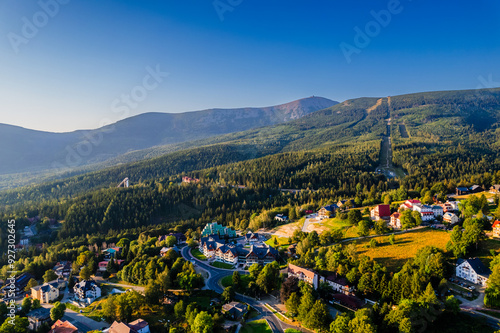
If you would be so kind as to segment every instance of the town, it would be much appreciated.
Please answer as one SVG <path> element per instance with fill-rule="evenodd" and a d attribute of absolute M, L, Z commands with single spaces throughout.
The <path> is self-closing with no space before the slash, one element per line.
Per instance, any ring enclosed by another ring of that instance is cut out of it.
<path fill-rule="evenodd" d="M 90 243 L 77 251 L 73 260 L 58 261 L 49 270 L 39 271 L 42 267 L 30 266 L 16 278 L 15 302 L 19 305 L 17 322 L 32 331 L 57 333 L 98 331 L 114 333 L 128 332 L 149 333 L 151 324 L 154 332 L 160 326 L 172 333 L 186 325 L 194 332 L 207 332 L 206 326 L 211 330 L 244 331 L 254 327 L 269 327 L 272 331 L 337 332 L 335 326 L 347 325 L 350 331 L 361 325 L 373 329 L 374 324 L 366 314 L 358 318 L 358 313 L 371 309 L 382 301 L 395 301 L 415 295 L 424 295 L 434 306 L 428 309 L 434 317 L 443 311 L 466 311 L 495 325 L 499 321 L 490 308 L 499 305 L 496 287 L 488 282 L 500 260 L 495 250 L 500 241 L 500 220 L 496 210 L 498 204 L 500 185 L 493 185 L 486 191 L 478 185 L 457 188 L 454 194 L 427 193 L 421 198 L 394 201 L 387 196 L 384 203 L 368 207 L 357 207 L 353 199 L 344 199 L 319 207 L 315 211 L 308 206 L 289 217 L 289 212 L 275 213 L 273 227 L 256 230 L 236 230 L 213 221 L 198 230 L 176 228 L 169 233 L 156 236 L 139 235 L 138 239 L 122 238 L 115 243 Z M 49 230 L 58 228 L 57 220 L 37 217 L 30 219 L 16 248 L 19 252 L 31 248 L 42 249 L 44 245 L 31 242 L 38 237 L 38 229 Z M 402 267 L 408 276 L 420 276 L 418 286 L 393 274 Z M 490 253 L 482 254 L 474 250 L 478 244 L 495 244 Z M 162 320 L 152 314 L 173 309 L 174 316 Z M 5 286 L 4 291 L 2 312 L 6 313 L 10 300 Z M 405 259 L 414 260 L 414 266 L 402 265 Z M 135 302 L 134 308 L 127 309 L 127 302 Z M 404 310 L 396 306 L 390 313 Z M 468 253 L 475 253 L 481 257 L 470 257 Z"/>

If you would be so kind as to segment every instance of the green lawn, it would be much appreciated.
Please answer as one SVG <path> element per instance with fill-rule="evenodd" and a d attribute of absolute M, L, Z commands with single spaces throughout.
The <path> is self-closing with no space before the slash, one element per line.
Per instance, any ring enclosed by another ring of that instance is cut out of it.
<path fill-rule="evenodd" d="M 272 331 L 271 329 L 265 320 L 258 320 L 245 324 L 240 331 L 242 333 L 267 333 L 267 332 L 271 333 Z"/>
<path fill-rule="evenodd" d="M 285 333 L 302 333 L 301 331 L 293 329 L 287 329 L 286 328 Z"/>
<path fill-rule="evenodd" d="M 289 245 L 289 239 L 290 238 L 273 236 L 269 240 L 265 241 L 265 243 L 273 247 L 276 247 L 275 240 L 276 238 L 278 242 L 278 246 L 287 245 Z"/>
<path fill-rule="evenodd" d="M 194 248 L 196 249 L 192 249 L 191 252 L 192 256 L 200 260 L 207 260 L 207 259 L 203 253 L 202 254 L 198 248 Z"/>
<path fill-rule="evenodd" d="M 241 287 L 237 290 L 241 291 L 245 291 L 247 289 L 248 285 L 251 281 L 251 278 L 249 274 L 244 274 L 246 275 L 241 274 Z M 232 275 L 230 275 L 223 278 L 222 277 L 221 283 L 223 287 L 231 286 L 233 285 L 232 280 Z"/>
<path fill-rule="evenodd" d="M 234 267 L 234 265 L 229 264 L 221 262 L 215 261 L 209 264 L 212 266 L 218 268 L 229 269 L 233 269 Z"/>

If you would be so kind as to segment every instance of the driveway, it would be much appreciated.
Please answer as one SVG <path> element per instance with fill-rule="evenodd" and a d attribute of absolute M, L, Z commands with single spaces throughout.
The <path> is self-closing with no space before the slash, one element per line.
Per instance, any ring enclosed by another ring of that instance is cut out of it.
<path fill-rule="evenodd" d="M 321 221 L 322 220 L 317 217 L 317 213 L 313 213 L 315 214 L 308 215 L 306 218 L 303 226 L 302 229 L 303 232 L 309 232 L 308 229 L 309 224 L 312 223 L 316 223 Z"/>

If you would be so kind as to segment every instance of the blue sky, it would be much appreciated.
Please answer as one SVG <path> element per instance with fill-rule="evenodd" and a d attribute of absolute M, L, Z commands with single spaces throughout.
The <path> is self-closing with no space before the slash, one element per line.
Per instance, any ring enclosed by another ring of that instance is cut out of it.
<path fill-rule="evenodd" d="M 490 75 L 494 84 L 500 81 L 500 5 L 496 0 L 471 2 L 415 0 L 361 1 L 206 0 L 159 1 L 91 0 L 3 0 L 0 5 L 0 122 L 35 129 L 60 132 L 84 128 L 96 128 L 105 123 L 144 112 L 180 112 L 217 107 L 221 108 L 274 105 L 313 95 L 321 96 L 340 101 L 363 96 L 384 96 L 423 91 L 478 88 Z M 150 68 L 170 73 L 144 95 L 143 82 Z M 118 112 L 115 102 L 135 90 L 140 99 Z M 390 22 L 377 23 L 373 15 L 382 11 L 390 15 Z M 340 45 L 357 48 L 348 62 Z M 356 26 L 369 39 L 356 44 Z M 30 31 L 27 26 L 33 25 L 37 31 Z M 57 13 L 53 4 L 58 3 Z"/>

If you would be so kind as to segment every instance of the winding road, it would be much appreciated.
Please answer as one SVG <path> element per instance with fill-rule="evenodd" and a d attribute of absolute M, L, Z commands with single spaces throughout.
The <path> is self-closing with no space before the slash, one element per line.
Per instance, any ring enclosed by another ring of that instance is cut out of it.
<path fill-rule="evenodd" d="M 193 257 L 190 252 L 190 248 L 187 246 L 182 249 L 181 253 L 184 258 L 194 263 L 194 264 L 208 272 L 209 276 L 208 280 L 206 282 L 206 287 L 218 293 L 223 293 L 223 287 L 218 283 L 222 278 L 226 276 L 232 275 L 234 271 L 232 270 L 216 268 L 203 261 L 201 261 Z M 304 329 L 280 321 L 264 304 L 264 302 L 258 301 L 250 297 L 239 294 L 237 294 L 236 299 L 248 304 L 260 312 L 260 318 L 267 320 L 273 332 L 278 332 L 283 333 L 286 329 L 290 328 L 302 331 L 304 331 Z"/>

